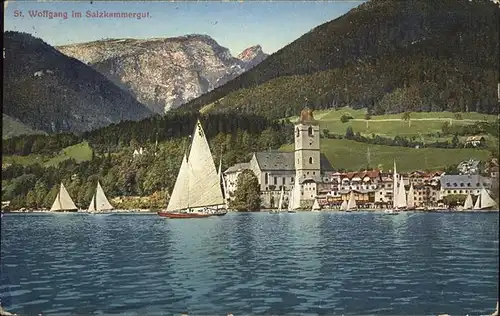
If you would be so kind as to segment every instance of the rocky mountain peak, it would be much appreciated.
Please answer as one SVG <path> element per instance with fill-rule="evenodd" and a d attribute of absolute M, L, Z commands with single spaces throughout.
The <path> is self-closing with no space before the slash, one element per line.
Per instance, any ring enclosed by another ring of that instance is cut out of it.
<path fill-rule="evenodd" d="M 242 51 L 237 57 L 239 59 L 245 63 L 246 63 L 247 67 L 247 68 L 251 68 L 261 62 L 266 58 L 268 57 L 268 55 L 264 53 L 261 46 L 259 45 L 255 45 L 250 47 L 249 47 Z"/>
<path fill-rule="evenodd" d="M 259 45 L 249 48 L 244 61 L 232 56 L 228 48 L 222 46 L 213 38 L 204 34 L 190 34 L 182 36 L 165 38 L 133 39 L 112 39 L 56 47 L 63 53 L 82 61 L 97 70 L 123 89 L 130 92 L 141 102 L 157 113 L 161 113 L 179 107 L 188 101 L 216 88 L 253 67 L 266 57 Z"/>

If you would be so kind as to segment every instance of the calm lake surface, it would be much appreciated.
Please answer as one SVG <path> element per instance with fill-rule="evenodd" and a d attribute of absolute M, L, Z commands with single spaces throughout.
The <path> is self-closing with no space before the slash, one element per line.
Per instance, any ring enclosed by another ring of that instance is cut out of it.
<path fill-rule="evenodd" d="M 232 213 L 225 216 L 203 219 L 171 220 L 152 215 L 129 215 L 93 216 L 77 214 L 7 214 L 2 218 L 0 295 L 5 309 L 23 315 L 117 314 L 128 315 L 177 315 L 185 311 L 193 315 L 226 315 L 229 311 L 236 316 L 254 314 L 435 315 L 442 313 L 465 315 L 492 314 L 497 303 L 499 258 L 499 213 L 413 213 L 394 216 L 372 213 L 316 213 L 307 212 L 294 214 Z"/>

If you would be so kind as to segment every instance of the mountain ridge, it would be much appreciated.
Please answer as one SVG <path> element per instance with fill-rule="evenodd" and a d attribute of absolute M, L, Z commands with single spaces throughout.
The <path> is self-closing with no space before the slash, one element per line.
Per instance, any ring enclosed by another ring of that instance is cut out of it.
<path fill-rule="evenodd" d="M 81 132 L 126 120 L 139 120 L 150 116 L 154 114 L 129 94 L 108 80 L 101 74 L 77 60 L 66 56 L 40 39 L 26 33 L 7 31 L 4 35 L 5 56 L 4 61 L 4 113 L 20 121 L 33 129 L 48 132 Z"/>
<path fill-rule="evenodd" d="M 223 84 L 255 66 L 267 57 L 259 45 L 247 48 L 248 54 L 247 59 L 243 60 L 233 57 L 228 49 L 218 44 L 216 40 L 205 34 L 188 34 L 183 36 L 164 38 L 138 39 L 110 39 L 66 45 L 55 47 L 60 51 L 67 55 L 78 59 L 97 70 L 123 89 L 127 90 L 156 113 L 162 113 L 180 106 L 190 100 Z"/>
<path fill-rule="evenodd" d="M 445 94 L 457 95 L 458 101 L 475 108 L 478 102 L 479 107 L 489 113 L 496 111 L 497 100 L 496 91 L 497 80 L 492 73 L 498 71 L 498 34 L 499 7 L 489 0 L 470 1 L 464 0 L 423 1 L 411 0 L 402 2 L 378 0 L 373 0 L 364 3 L 335 19 L 318 26 L 270 56 L 257 66 L 233 80 L 189 102 L 185 108 L 197 111 L 210 105 L 210 110 L 215 111 L 221 103 L 225 111 L 231 107 L 229 103 L 237 97 L 240 104 L 234 107 L 258 108 L 257 103 L 266 103 L 268 99 L 254 97 L 271 85 L 277 95 L 274 101 L 279 102 L 280 97 L 285 97 L 286 86 L 270 83 L 274 81 L 289 81 L 298 76 L 315 76 L 321 72 L 330 72 L 333 77 L 327 76 L 322 78 L 327 82 L 337 80 L 339 75 L 358 78 L 344 83 L 329 84 L 317 83 L 315 93 L 323 94 L 320 98 L 311 93 L 302 95 L 290 104 L 295 110 L 304 105 L 319 107 L 331 106 L 336 104 L 368 107 L 373 110 L 377 104 L 381 106 L 383 97 L 387 95 L 386 102 L 397 89 L 415 88 L 421 94 L 426 94 L 419 85 L 432 84 L 438 86 L 431 92 L 440 94 L 439 90 L 451 90 Z M 380 86 L 377 76 L 388 76 L 383 68 L 369 80 L 354 72 L 355 68 L 374 67 L 382 63 L 390 64 L 390 58 L 409 59 L 416 58 L 421 64 L 422 72 L 408 75 L 405 69 L 413 63 L 402 64 L 391 74 L 402 81 L 388 79 Z M 448 64 L 438 71 L 446 74 L 459 68 L 466 76 L 447 85 L 446 78 L 437 78 L 431 74 L 436 71 L 434 64 L 440 60 Z M 433 97 L 432 102 L 444 103 L 449 110 L 456 105 L 447 105 L 448 96 Z M 366 85 L 379 86 L 376 90 L 365 92 L 356 92 L 356 87 Z M 473 82 L 466 77 L 473 72 L 473 66 L 481 70 L 476 73 L 480 78 Z M 275 105 L 274 113 L 286 111 L 286 104 Z M 395 106 L 391 105 L 381 111 L 393 111 Z M 267 114 L 262 111 L 254 112 L 249 113 Z M 325 95 L 325 89 L 330 91 Z"/>

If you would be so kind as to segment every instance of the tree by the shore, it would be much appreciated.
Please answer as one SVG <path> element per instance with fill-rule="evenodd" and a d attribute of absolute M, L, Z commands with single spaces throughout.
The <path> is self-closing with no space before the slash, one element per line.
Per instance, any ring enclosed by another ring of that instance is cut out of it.
<path fill-rule="evenodd" d="M 237 179 L 237 188 L 234 193 L 234 199 L 230 203 L 230 208 L 239 211 L 259 211 L 261 203 L 260 192 L 260 186 L 257 178 L 252 171 L 247 169 L 240 174 Z"/>

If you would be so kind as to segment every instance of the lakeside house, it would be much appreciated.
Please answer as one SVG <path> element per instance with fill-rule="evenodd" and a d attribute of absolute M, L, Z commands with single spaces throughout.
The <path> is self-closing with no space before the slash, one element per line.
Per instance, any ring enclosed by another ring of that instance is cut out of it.
<path fill-rule="evenodd" d="M 491 188 L 492 180 L 491 178 L 486 177 L 476 174 L 478 175 L 443 175 L 440 180 L 440 197 L 441 199 L 448 195 L 453 195 L 458 194 L 465 195 L 469 194 L 474 195 L 479 195 L 482 188 L 489 189 Z"/>

